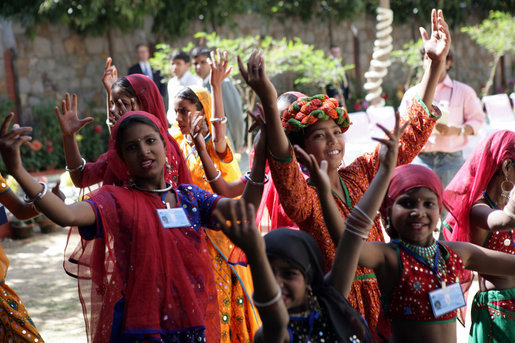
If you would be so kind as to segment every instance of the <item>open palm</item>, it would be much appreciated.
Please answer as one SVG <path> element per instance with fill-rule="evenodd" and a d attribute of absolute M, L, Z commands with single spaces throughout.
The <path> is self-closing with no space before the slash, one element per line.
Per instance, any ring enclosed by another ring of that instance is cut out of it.
<path fill-rule="evenodd" d="M 451 45 L 451 37 L 448 26 L 444 19 L 442 11 L 433 9 L 431 15 L 431 37 L 424 28 L 420 28 L 420 31 L 425 51 L 427 55 L 430 59 L 443 61 L 446 57 Z"/>
<path fill-rule="evenodd" d="M 85 125 L 94 120 L 91 116 L 83 119 L 79 119 L 77 113 L 77 95 L 73 93 L 73 101 L 71 101 L 69 92 L 68 94 L 67 92 L 65 98 L 62 102 L 60 111 L 58 106 L 56 106 L 56 113 L 63 135 L 72 135 L 76 133 L 82 129 Z"/>

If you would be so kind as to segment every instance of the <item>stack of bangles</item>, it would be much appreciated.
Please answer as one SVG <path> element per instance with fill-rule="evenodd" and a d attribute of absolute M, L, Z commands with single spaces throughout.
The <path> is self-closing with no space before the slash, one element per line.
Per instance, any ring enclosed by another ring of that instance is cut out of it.
<path fill-rule="evenodd" d="M 265 173 L 264 181 L 261 182 L 253 180 L 250 175 L 252 173 L 249 171 L 248 170 L 244 176 L 245 180 L 252 184 L 256 186 L 264 186 L 269 180 L 268 176 Z"/>
<path fill-rule="evenodd" d="M 46 195 L 46 194 L 48 190 L 48 184 L 43 182 L 39 182 L 39 184 L 43 186 L 43 187 L 42 191 L 37 194 L 31 199 L 25 194 L 23 199 L 27 204 L 31 204 L 33 205 L 35 201 L 39 200 Z"/>
<path fill-rule="evenodd" d="M 264 302 L 259 302 L 255 300 L 254 294 L 252 295 L 252 299 L 255 306 L 261 309 L 263 309 L 275 307 L 276 304 L 281 300 L 282 296 L 282 292 L 280 286 L 277 286 L 278 290 L 277 294 L 271 300 Z"/>
<path fill-rule="evenodd" d="M 345 222 L 345 231 L 351 233 L 364 239 L 367 239 L 370 227 L 374 224 L 373 219 L 368 216 L 359 206 L 354 206 L 354 207 L 350 214 L 347 218 Z"/>
<path fill-rule="evenodd" d="M 68 168 L 70 167 L 66 166 L 65 169 L 67 172 L 81 171 L 81 172 L 83 171 L 85 167 L 86 161 L 83 157 L 82 160 L 82 164 L 77 167 L 73 168 Z"/>

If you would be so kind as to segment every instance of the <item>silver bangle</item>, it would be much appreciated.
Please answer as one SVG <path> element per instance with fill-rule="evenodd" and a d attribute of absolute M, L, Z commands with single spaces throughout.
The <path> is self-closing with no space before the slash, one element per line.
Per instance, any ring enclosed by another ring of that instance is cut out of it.
<path fill-rule="evenodd" d="M 208 183 L 212 183 L 216 181 L 220 178 L 221 174 L 221 171 L 219 170 L 217 170 L 218 173 L 217 174 L 214 178 L 209 180 L 204 176 L 203 175 L 204 180 L 208 182 Z"/>
<path fill-rule="evenodd" d="M 373 219 L 368 216 L 360 207 L 356 205 L 355 207 L 354 205 L 354 207 L 372 226 L 374 223 Z"/>
<path fill-rule="evenodd" d="M 264 186 L 269 180 L 268 176 L 265 173 L 265 176 L 264 181 L 260 182 L 253 180 L 250 175 L 251 173 L 252 172 L 248 171 L 247 172 L 244 176 L 247 181 L 252 184 L 258 186 Z"/>
<path fill-rule="evenodd" d="M 228 119 L 226 118 L 228 117 L 224 117 L 222 118 L 211 118 L 209 121 L 212 123 L 217 123 L 217 122 L 221 124 L 226 124 Z"/>
<path fill-rule="evenodd" d="M 280 287 L 278 284 L 277 289 L 278 287 L 278 292 L 276 296 L 274 296 L 274 298 L 266 302 L 257 302 L 254 297 L 254 293 L 252 297 L 255 306 L 261 308 L 263 308 L 268 307 L 274 304 L 280 300 L 282 296 L 282 292 Z"/>
<path fill-rule="evenodd" d="M 364 239 L 368 239 L 368 232 L 367 234 L 360 232 L 352 225 L 348 223 L 345 223 L 345 231 L 349 232 L 350 233 L 360 237 Z"/>
<path fill-rule="evenodd" d="M 23 200 L 28 204 L 34 204 L 34 202 L 40 199 L 44 196 L 45 196 L 48 190 L 48 184 L 43 182 L 38 182 L 39 184 L 43 186 L 43 190 L 34 196 L 34 198 L 30 199 L 25 193 Z"/>
<path fill-rule="evenodd" d="M 82 164 L 77 167 L 73 168 L 69 168 L 66 164 L 65 169 L 68 172 L 76 171 L 78 170 L 83 171 L 85 167 L 86 161 L 83 157 L 82 160 Z"/>

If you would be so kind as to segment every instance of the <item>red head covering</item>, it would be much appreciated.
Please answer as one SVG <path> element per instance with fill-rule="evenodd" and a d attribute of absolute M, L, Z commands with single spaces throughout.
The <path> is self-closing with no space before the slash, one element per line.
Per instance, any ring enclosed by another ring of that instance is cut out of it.
<path fill-rule="evenodd" d="M 165 108 L 163 100 L 156 85 L 150 78 L 145 75 L 139 74 L 132 74 L 125 77 L 131 85 L 137 97 L 142 110 L 151 114 L 159 120 L 160 126 L 167 131 L 162 135 L 170 147 L 170 151 L 167 155 L 168 161 L 171 167 L 171 171 L 169 180 L 175 188 L 180 184 L 192 184 L 191 174 L 187 166 L 180 148 L 178 144 L 173 137 L 169 134 L 167 130 L 169 126 L 167 120 Z M 100 156 L 97 162 L 87 164 L 83 172 L 82 181 L 82 187 L 86 187 L 101 181 L 105 184 L 117 184 L 121 179 L 117 179 L 116 175 L 121 174 L 113 170 L 114 167 L 107 163 L 107 157 L 105 154 Z"/>
<path fill-rule="evenodd" d="M 97 229 L 104 234 L 90 240 L 83 239 L 71 257 L 77 261 L 75 271 L 70 264 L 64 264 L 67 272 L 78 275 L 79 283 L 79 293 L 85 317 L 88 341 L 99 342 L 118 341 L 112 334 L 124 334 L 139 337 L 143 341 L 161 341 L 161 334 L 170 335 L 182 330 L 205 327 L 208 342 L 219 341 L 220 332 L 216 290 L 212 269 L 202 231 L 196 231 L 192 226 L 176 229 L 164 229 L 155 210 L 164 207 L 158 195 L 129 188 L 114 186 L 104 186 L 91 194 L 89 200 L 95 207 Z M 119 127 L 127 119 L 136 115 L 147 118 L 155 124 L 162 136 L 167 132 L 156 116 L 142 111 L 126 113 L 118 120 L 111 133 L 107 160 L 118 180 L 128 181 L 127 168 L 117 153 L 116 144 Z M 166 143 L 166 155 L 170 156 L 170 145 Z M 171 178 L 164 167 L 166 180 Z M 180 188 L 177 192 L 178 199 L 182 199 L 179 194 Z"/>
<path fill-rule="evenodd" d="M 508 130 L 503 130 L 494 133 L 488 137 L 479 145 L 474 150 L 472 154 L 463 165 L 444 191 L 444 203 L 450 214 L 445 221 L 453 228 L 452 232 L 452 236 L 445 230 L 446 238 L 455 241 L 469 241 L 469 216 L 471 207 L 480 197 L 495 173 L 500 167 L 504 159 L 515 159 L 515 132 Z"/>
<path fill-rule="evenodd" d="M 388 190 L 380 210 L 382 216 L 385 220 L 391 214 L 390 211 L 393 204 L 398 197 L 411 189 L 423 187 L 430 189 L 437 195 L 440 211 L 442 210 L 442 183 L 438 176 L 433 171 L 426 167 L 419 165 L 407 164 L 395 168 Z"/>

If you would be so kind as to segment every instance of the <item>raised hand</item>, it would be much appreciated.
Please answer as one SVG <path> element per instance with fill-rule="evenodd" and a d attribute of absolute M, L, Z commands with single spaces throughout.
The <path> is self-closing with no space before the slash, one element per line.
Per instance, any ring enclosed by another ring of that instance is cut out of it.
<path fill-rule="evenodd" d="M 273 99 L 275 101 L 277 97 L 277 92 L 267 75 L 265 71 L 265 62 L 262 51 L 254 50 L 249 59 L 247 64 L 247 68 L 244 66 L 240 56 L 238 56 L 238 64 L 241 75 L 245 81 L 256 93 L 261 99 L 264 102 L 269 99 Z"/>
<path fill-rule="evenodd" d="M 410 121 L 406 121 L 401 127 L 400 122 L 400 115 L 397 111 L 395 114 L 395 125 L 393 131 L 390 131 L 382 125 L 378 123 L 376 125 L 386 134 L 387 138 L 380 138 L 372 137 L 372 139 L 381 143 L 382 145 L 380 150 L 379 155 L 380 166 L 392 171 L 397 165 L 397 160 L 400 138 Z"/>
<path fill-rule="evenodd" d="M 20 150 L 20 146 L 23 144 L 29 143 L 32 137 L 23 135 L 32 131 L 32 127 L 19 127 L 16 123 L 10 131 L 8 129 L 11 122 L 14 117 L 14 113 L 11 112 L 5 119 L 0 128 L 0 152 L 2 156 L 8 172 L 15 175 L 15 171 L 22 167 L 22 164 Z"/>
<path fill-rule="evenodd" d="M 79 119 L 77 115 L 77 95 L 73 93 L 73 101 L 70 100 L 70 94 L 66 92 L 65 98 L 61 104 L 61 113 L 57 105 L 55 109 L 56 113 L 63 135 L 64 136 L 70 136 L 75 134 L 82 129 L 85 125 L 94 120 L 91 116 L 83 119 Z"/>
<path fill-rule="evenodd" d="M 211 86 L 215 85 L 221 85 L 224 79 L 230 74 L 232 70 L 232 66 L 228 66 L 228 54 L 225 50 L 222 55 L 219 49 L 217 49 L 216 52 L 212 51 L 211 52 L 210 62 L 211 72 L 210 82 Z"/>
<path fill-rule="evenodd" d="M 230 240 L 244 251 L 248 256 L 248 257 L 258 249 L 264 249 L 264 241 L 255 223 L 255 207 L 251 204 L 246 204 L 242 198 L 237 200 L 230 200 L 229 207 L 230 216 L 226 217 L 217 209 L 213 210 L 213 215 L 218 222 L 223 232 L 228 236 Z"/>
<path fill-rule="evenodd" d="M 103 77 L 102 81 L 105 88 L 108 94 L 109 93 L 110 94 L 112 86 L 114 83 L 118 78 L 118 74 L 117 69 L 115 65 L 112 65 L 112 58 L 108 57 L 106 61 L 106 63 Z"/>
<path fill-rule="evenodd" d="M 308 168 L 310 177 L 310 181 L 313 182 L 319 191 L 320 192 L 331 192 L 331 185 L 329 176 L 327 172 L 328 164 L 326 160 L 322 160 L 319 165 L 314 155 L 309 154 L 300 147 L 296 145 L 294 147 L 295 153 L 297 158 L 300 163 Z"/>
<path fill-rule="evenodd" d="M 121 99 L 116 100 L 116 106 L 112 106 L 109 111 L 109 124 L 111 127 L 125 114 L 131 111 L 137 110 L 136 109 L 136 102 L 135 98 L 130 98 L 130 106 L 127 107 Z M 114 102 L 114 100 L 111 101 Z"/>
<path fill-rule="evenodd" d="M 442 11 L 433 9 L 431 15 L 431 35 L 430 37 L 425 29 L 421 27 L 419 28 L 423 43 L 424 48 L 427 55 L 431 60 L 440 61 L 444 61 L 447 55 L 451 45 L 451 35 L 447 24 L 444 19 Z"/>
<path fill-rule="evenodd" d="M 205 117 L 198 111 L 195 112 L 189 112 L 188 115 L 190 121 L 189 126 L 190 124 L 190 135 L 198 151 L 206 149 L 205 141 L 205 137 L 202 133 L 202 129 L 204 122 Z"/>
<path fill-rule="evenodd" d="M 250 133 L 257 127 L 259 127 L 259 131 L 256 135 L 254 139 L 254 147 L 255 153 L 266 154 L 267 136 L 266 123 L 264 119 L 264 111 L 262 105 L 258 103 L 257 105 L 256 105 L 259 111 L 259 114 L 255 114 L 247 110 L 247 114 L 254 120 L 253 124 L 250 127 L 248 131 Z"/>

